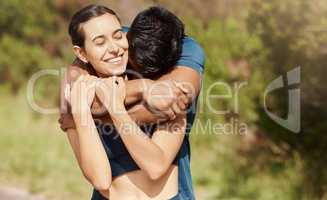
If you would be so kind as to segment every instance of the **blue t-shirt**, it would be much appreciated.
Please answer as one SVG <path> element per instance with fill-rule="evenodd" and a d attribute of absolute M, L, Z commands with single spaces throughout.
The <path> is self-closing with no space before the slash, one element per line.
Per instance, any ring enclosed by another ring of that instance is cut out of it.
<path fill-rule="evenodd" d="M 192 184 L 192 179 L 190 167 L 190 152 L 191 154 L 190 148 L 189 135 L 196 115 L 196 111 L 197 97 L 192 103 L 189 108 L 187 114 L 187 122 L 186 137 L 185 137 L 180 150 L 180 156 L 178 161 L 179 179 L 178 178 L 179 186 L 179 194 L 183 200 L 194 200 L 195 198 L 193 189 Z M 183 39 L 182 54 L 176 65 L 181 66 L 189 67 L 197 71 L 200 75 L 202 80 L 204 70 L 205 58 L 204 52 L 200 45 L 194 40 L 190 37 L 186 37 Z"/>
<path fill-rule="evenodd" d="M 192 183 L 192 178 L 190 168 L 190 153 L 191 153 L 190 149 L 189 134 L 195 118 L 196 110 L 197 99 L 196 97 L 189 107 L 187 115 L 187 124 L 186 135 L 180 149 L 178 159 L 178 175 L 179 189 L 178 187 L 180 197 L 184 200 L 194 200 L 195 198 Z M 189 67 L 195 70 L 199 73 L 201 77 L 203 76 L 205 60 L 205 55 L 203 50 L 199 44 L 194 40 L 190 37 L 186 36 L 183 40 L 182 52 L 181 56 L 176 65 L 179 66 Z M 92 200 L 98 200 L 103 199 L 99 193 L 95 191 L 92 196 Z M 128 31 L 128 27 L 123 27 L 123 31 L 126 32 Z"/>

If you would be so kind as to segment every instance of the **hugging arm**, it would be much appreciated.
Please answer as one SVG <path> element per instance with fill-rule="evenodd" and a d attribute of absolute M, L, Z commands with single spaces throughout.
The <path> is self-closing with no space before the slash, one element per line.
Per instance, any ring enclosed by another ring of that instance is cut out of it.
<path fill-rule="evenodd" d="M 182 84 L 186 87 L 186 92 L 181 93 L 181 91 L 174 92 L 175 98 L 171 99 L 165 98 L 165 104 L 158 104 L 156 99 L 151 103 L 150 101 L 150 108 L 152 104 L 152 109 L 149 111 L 149 98 L 151 101 L 151 96 L 147 95 L 137 95 L 143 97 L 148 106 L 141 104 L 134 105 L 129 112 L 132 118 L 137 121 L 145 124 L 150 123 L 154 123 L 158 121 L 168 120 L 174 117 L 174 114 L 180 113 L 180 110 L 183 110 L 185 106 L 188 106 L 192 101 L 195 98 L 199 95 L 204 68 L 205 62 L 205 54 L 202 48 L 195 40 L 190 37 L 186 36 L 183 40 L 183 44 L 181 57 L 177 62 L 175 67 L 168 73 L 162 76 L 157 80 L 153 83 L 159 83 L 162 81 L 174 81 Z M 166 85 L 169 86 L 165 88 L 161 88 L 161 90 L 156 91 L 159 95 L 167 97 L 167 90 L 176 91 L 173 86 Z M 160 112 L 166 115 L 158 115 L 153 113 L 153 107 Z M 127 82 L 127 99 L 129 95 L 128 90 L 129 86 Z M 145 88 L 139 87 L 142 89 L 147 89 L 145 86 Z M 188 97 L 186 99 L 184 93 Z"/>
<path fill-rule="evenodd" d="M 144 102 L 139 103 L 135 104 L 129 108 L 128 112 L 133 120 L 141 124 L 148 124 L 160 122 L 167 121 L 173 117 L 176 113 L 180 113 L 180 110 L 185 110 L 187 106 L 191 103 L 194 98 L 199 95 L 200 90 L 201 86 L 202 75 L 195 70 L 187 66 L 176 66 L 173 70 L 166 74 L 162 76 L 156 81 L 145 81 L 142 79 L 132 80 L 135 81 L 143 82 L 143 84 L 139 83 L 140 87 L 144 87 L 139 90 L 145 93 L 147 88 L 152 87 L 148 85 L 150 82 L 153 86 L 153 90 L 157 93 L 156 95 L 164 97 L 164 103 L 157 105 L 157 110 L 161 111 L 165 111 L 166 114 L 162 115 L 157 114 L 150 110 L 148 105 L 147 107 Z M 186 91 L 182 91 L 178 88 L 170 88 L 175 86 L 171 84 L 166 84 L 166 87 L 156 87 L 155 84 L 165 81 L 174 81 L 182 84 Z M 133 87 L 127 81 L 126 86 L 126 92 L 127 90 L 126 98 L 128 98 L 129 87 Z M 149 94 L 147 100 L 152 101 L 156 101 L 159 99 L 152 99 Z M 172 93 L 175 98 L 169 98 L 169 91 L 173 91 Z M 143 97 L 144 95 L 140 95 L 133 94 L 136 96 Z"/>
<path fill-rule="evenodd" d="M 194 98 L 198 96 L 201 86 L 202 75 L 200 73 L 188 66 L 176 66 L 173 70 L 154 81 L 147 79 L 138 79 L 126 81 L 126 94 L 125 105 L 129 107 L 128 112 L 133 120 L 140 124 L 149 124 L 167 121 L 173 118 L 178 109 L 182 110 L 191 103 Z M 64 130 L 75 127 L 74 123 L 69 115 L 61 116 L 61 128 Z M 167 97 L 163 101 L 157 98 L 152 99 L 151 95 L 146 91 L 152 87 L 157 96 Z M 182 83 L 185 87 L 187 91 L 185 93 L 171 83 L 171 81 Z M 148 101 L 155 102 L 156 112 L 152 109 L 149 108 L 149 104 L 144 103 Z M 166 86 L 164 87 L 156 87 L 156 84 Z M 147 101 L 142 101 L 145 96 L 147 96 Z M 170 98 L 171 93 L 176 98 Z M 166 114 L 160 114 L 163 110 Z M 168 84 L 160 84 L 165 82 Z M 156 103 L 158 100 L 162 102 Z"/>

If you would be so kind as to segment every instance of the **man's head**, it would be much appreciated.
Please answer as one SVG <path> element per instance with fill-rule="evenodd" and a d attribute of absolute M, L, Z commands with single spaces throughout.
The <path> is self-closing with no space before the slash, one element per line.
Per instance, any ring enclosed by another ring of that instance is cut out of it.
<path fill-rule="evenodd" d="M 150 7 L 137 15 L 132 24 L 127 34 L 127 36 L 129 43 L 129 60 L 132 68 L 141 73 L 145 77 L 155 77 L 168 71 L 175 65 L 181 54 L 182 50 L 182 42 L 184 35 L 184 24 L 176 16 L 166 9 L 159 7 Z"/>

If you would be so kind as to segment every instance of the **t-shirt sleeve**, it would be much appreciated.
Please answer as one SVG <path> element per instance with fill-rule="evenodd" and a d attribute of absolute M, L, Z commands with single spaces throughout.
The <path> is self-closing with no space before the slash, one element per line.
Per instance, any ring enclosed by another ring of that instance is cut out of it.
<path fill-rule="evenodd" d="M 129 28 L 130 27 L 124 26 L 122 26 L 122 31 L 126 33 L 128 32 Z"/>
<path fill-rule="evenodd" d="M 180 59 L 178 60 L 176 65 L 179 66 L 184 66 L 189 67 L 195 70 L 201 75 L 203 75 L 205 62 L 205 55 L 204 51 L 200 45 L 193 39 L 190 37 L 186 36 L 183 40 L 182 54 L 181 55 Z"/>

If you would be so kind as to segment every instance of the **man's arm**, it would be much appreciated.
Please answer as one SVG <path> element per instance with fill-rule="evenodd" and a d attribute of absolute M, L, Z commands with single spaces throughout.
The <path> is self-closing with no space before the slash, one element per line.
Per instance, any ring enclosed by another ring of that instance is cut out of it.
<path fill-rule="evenodd" d="M 125 82 L 126 88 L 126 93 L 125 106 L 129 106 L 134 104 L 142 100 L 143 98 L 144 90 L 145 92 L 147 88 L 147 86 L 148 88 L 152 81 L 148 79 L 136 79 L 132 80 L 129 80 Z"/>
<path fill-rule="evenodd" d="M 181 97 L 174 100 L 173 105 L 168 103 L 162 106 L 160 110 L 171 110 L 167 112 L 176 112 L 173 110 L 173 106 L 177 106 L 181 109 L 186 109 L 181 107 L 189 105 L 192 101 L 194 99 L 198 96 L 200 91 L 201 85 L 202 76 L 198 72 L 191 68 L 186 66 L 176 66 L 170 73 L 166 74 L 159 78 L 156 82 L 164 81 L 168 80 L 172 81 L 176 81 L 178 83 L 182 83 L 187 91 L 188 96 L 186 99 Z M 128 112 L 132 119 L 140 124 L 148 124 L 160 122 L 169 120 L 170 116 L 168 115 L 162 115 L 156 114 L 149 110 L 147 106 L 143 102 L 135 105 L 128 109 Z M 164 91 L 157 91 L 163 95 L 168 93 Z M 162 90 L 169 90 L 168 85 L 165 89 L 163 86 Z"/>
<path fill-rule="evenodd" d="M 205 61 L 205 55 L 204 51 L 200 45 L 196 41 L 190 37 L 186 36 L 183 40 L 182 54 L 175 67 L 171 72 L 162 76 L 158 81 L 168 80 L 185 83 L 187 91 L 190 97 L 186 99 L 184 106 L 190 104 L 194 98 L 198 96 L 200 91 L 202 78 L 203 77 Z M 131 113 L 133 119 L 138 121 L 147 123 L 151 122 L 155 122 L 159 120 L 167 120 L 172 117 L 168 115 L 162 116 L 154 115 L 152 111 L 151 113 L 146 106 L 138 104 L 132 109 L 133 113 Z M 181 105 L 183 105 L 181 101 L 184 98 L 176 98 L 180 101 L 176 101 L 173 103 L 168 103 L 160 108 L 158 110 L 166 110 L 166 113 L 178 112 L 178 109 L 183 109 Z M 163 95 L 167 91 L 161 91 Z"/>

